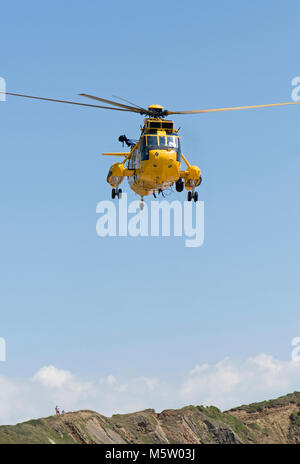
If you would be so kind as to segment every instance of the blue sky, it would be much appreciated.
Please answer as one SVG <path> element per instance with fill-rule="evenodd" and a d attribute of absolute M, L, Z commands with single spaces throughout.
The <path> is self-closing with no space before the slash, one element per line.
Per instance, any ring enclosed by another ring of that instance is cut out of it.
<path fill-rule="evenodd" d="M 199 190 L 200 199 L 205 202 L 205 242 L 202 248 L 185 248 L 181 238 L 99 238 L 95 231 L 97 202 L 110 197 L 110 188 L 105 179 L 111 159 L 100 158 L 100 152 L 121 150 L 117 137 L 123 133 L 137 139 L 142 120 L 139 116 L 8 97 L 6 102 L 0 102 L 1 166 L 0 183 L 1 245 L 0 335 L 7 341 L 7 363 L 0 363 L 0 373 L 5 379 L 30 378 L 43 366 L 53 365 L 83 379 L 154 377 L 170 384 L 180 383 L 189 370 L 206 363 L 213 365 L 227 357 L 238 363 L 264 352 L 280 362 L 291 360 L 291 338 L 300 336 L 299 293 L 299 176 L 300 164 L 299 107 L 176 117 L 183 139 L 183 151 L 191 162 L 201 167 L 204 181 Z M 37 2 L 10 2 L 2 6 L 0 66 L 0 75 L 6 79 L 7 91 L 82 101 L 77 93 L 86 92 L 108 98 L 117 94 L 143 105 L 158 103 L 171 110 L 183 110 L 270 103 L 291 100 L 292 78 L 300 75 L 298 55 L 300 6 L 298 1 L 236 1 L 140 2 L 67 1 Z M 274 389 L 275 395 L 298 387 L 292 382 Z M 179 406 L 180 400 L 169 405 L 166 397 L 162 407 Z M 267 390 L 258 392 L 255 399 L 264 399 Z M 142 405 L 151 408 L 151 394 Z M 175 193 L 170 198 L 184 200 L 183 196 Z M 46 406 L 37 413 L 49 413 Z"/>

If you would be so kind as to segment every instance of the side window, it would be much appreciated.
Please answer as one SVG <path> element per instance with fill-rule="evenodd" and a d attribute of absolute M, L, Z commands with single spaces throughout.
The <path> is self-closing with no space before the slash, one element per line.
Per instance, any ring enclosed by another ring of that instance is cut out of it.
<path fill-rule="evenodd" d="M 128 169 L 133 169 L 133 155 L 131 155 L 131 156 L 128 160 L 128 167 L 127 165 Z"/>
<path fill-rule="evenodd" d="M 137 168 L 139 167 L 141 159 L 141 147 L 139 146 L 136 151 L 136 158 Z"/>
<path fill-rule="evenodd" d="M 141 154 L 143 149 L 143 145 L 144 139 L 142 139 L 140 146 L 135 149 L 131 155 L 131 156 L 128 161 L 128 169 L 138 169 L 140 165 L 141 158 Z"/>
<path fill-rule="evenodd" d="M 133 154 L 133 167 L 134 169 L 138 169 L 139 165 L 139 150 L 137 149 L 136 148 Z"/>
<path fill-rule="evenodd" d="M 141 147 L 140 145 L 141 155 L 141 159 L 142 161 L 150 159 L 149 158 L 149 153 L 147 148 L 146 147 L 146 137 L 144 136 L 141 141 Z"/>
<path fill-rule="evenodd" d="M 180 162 L 181 160 L 181 144 L 179 136 L 177 139 L 178 144 L 177 155 L 177 161 Z"/>

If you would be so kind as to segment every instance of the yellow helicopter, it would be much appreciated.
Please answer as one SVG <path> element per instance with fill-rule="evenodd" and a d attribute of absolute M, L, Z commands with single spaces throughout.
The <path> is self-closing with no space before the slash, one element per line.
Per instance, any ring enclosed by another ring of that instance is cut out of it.
<path fill-rule="evenodd" d="M 150 194 L 157 195 L 174 185 L 177 192 L 182 192 L 184 188 L 188 191 L 187 200 L 198 202 L 198 192 L 194 189 L 202 183 L 201 171 L 199 167 L 191 165 L 181 151 L 181 138 L 178 134 L 178 130 L 174 126 L 174 121 L 164 119 L 169 115 L 188 114 L 194 114 L 270 107 L 300 104 L 300 102 L 292 102 L 250 106 L 223 108 L 209 109 L 190 111 L 168 111 L 159 105 L 151 105 L 146 109 L 119 97 L 118 98 L 128 104 L 121 103 L 86 94 L 79 95 L 113 106 L 105 106 L 41 97 L 5 92 L 0 92 L 9 95 L 35 99 L 105 109 L 135 113 L 146 116 L 139 140 L 132 140 L 123 135 L 119 136 L 119 141 L 127 145 L 130 151 L 117 153 L 102 153 L 106 156 L 120 156 L 124 158 L 121 162 L 115 163 L 108 169 L 107 182 L 112 186 L 112 198 L 121 198 L 123 192 L 119 187 L 126 176 L 131 189 L 141 197 L 141 210 L 143 206 L 144 197 Z M 182 169 L 182 160 L 185 164 L 185 169 Z"/>

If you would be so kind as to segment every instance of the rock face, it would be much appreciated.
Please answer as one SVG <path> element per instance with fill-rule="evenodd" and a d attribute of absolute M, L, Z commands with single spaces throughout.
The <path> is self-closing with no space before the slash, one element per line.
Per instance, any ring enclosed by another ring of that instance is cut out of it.
<path fill-rule="evenodd" d="M 229 411 L 221 412 L 217 407 L 188 406 L 178 410 L 168 410 L 158 413 L 151 409 L 130 414 L 114 415 L 109 418 L 92 411 L 81 411 L 29 421 L 15 426 L 0 426 L 0 444 L 11 443 L 17 444 L 30 443 L 61 444 L 65 443 L 92 444 L 137 444 L 141 443 L 150 444 L 211 444 L 276 443 L 300 443 L 300 393 L 296 392 L 277 399 L 235 408 Z"/>

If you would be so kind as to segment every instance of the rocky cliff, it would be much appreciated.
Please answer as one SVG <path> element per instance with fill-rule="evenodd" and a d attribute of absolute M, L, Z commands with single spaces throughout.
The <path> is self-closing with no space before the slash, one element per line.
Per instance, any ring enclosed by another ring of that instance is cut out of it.
<path fill-rule="evenodd" d="M 30 421 L 12 426 L 0 426 L 0 443 L 43 443 L 54 444 L 73 443 L 122 444 L 126 443 L 165 444 L 195 444 L 214 443 L 221 444 L 266 443 L 300 443 L 300 393 L 296 392 L 277 399 L 238 407 L 222 413 L 217 407 L 188 406 L 178 410 L 168 410 L 158 413 L 151 409 L 129 414 L 115 415 L 109 418 L 92 411 L 80 411 L 67 413 L 62 416 L 53 416 Z"/>

